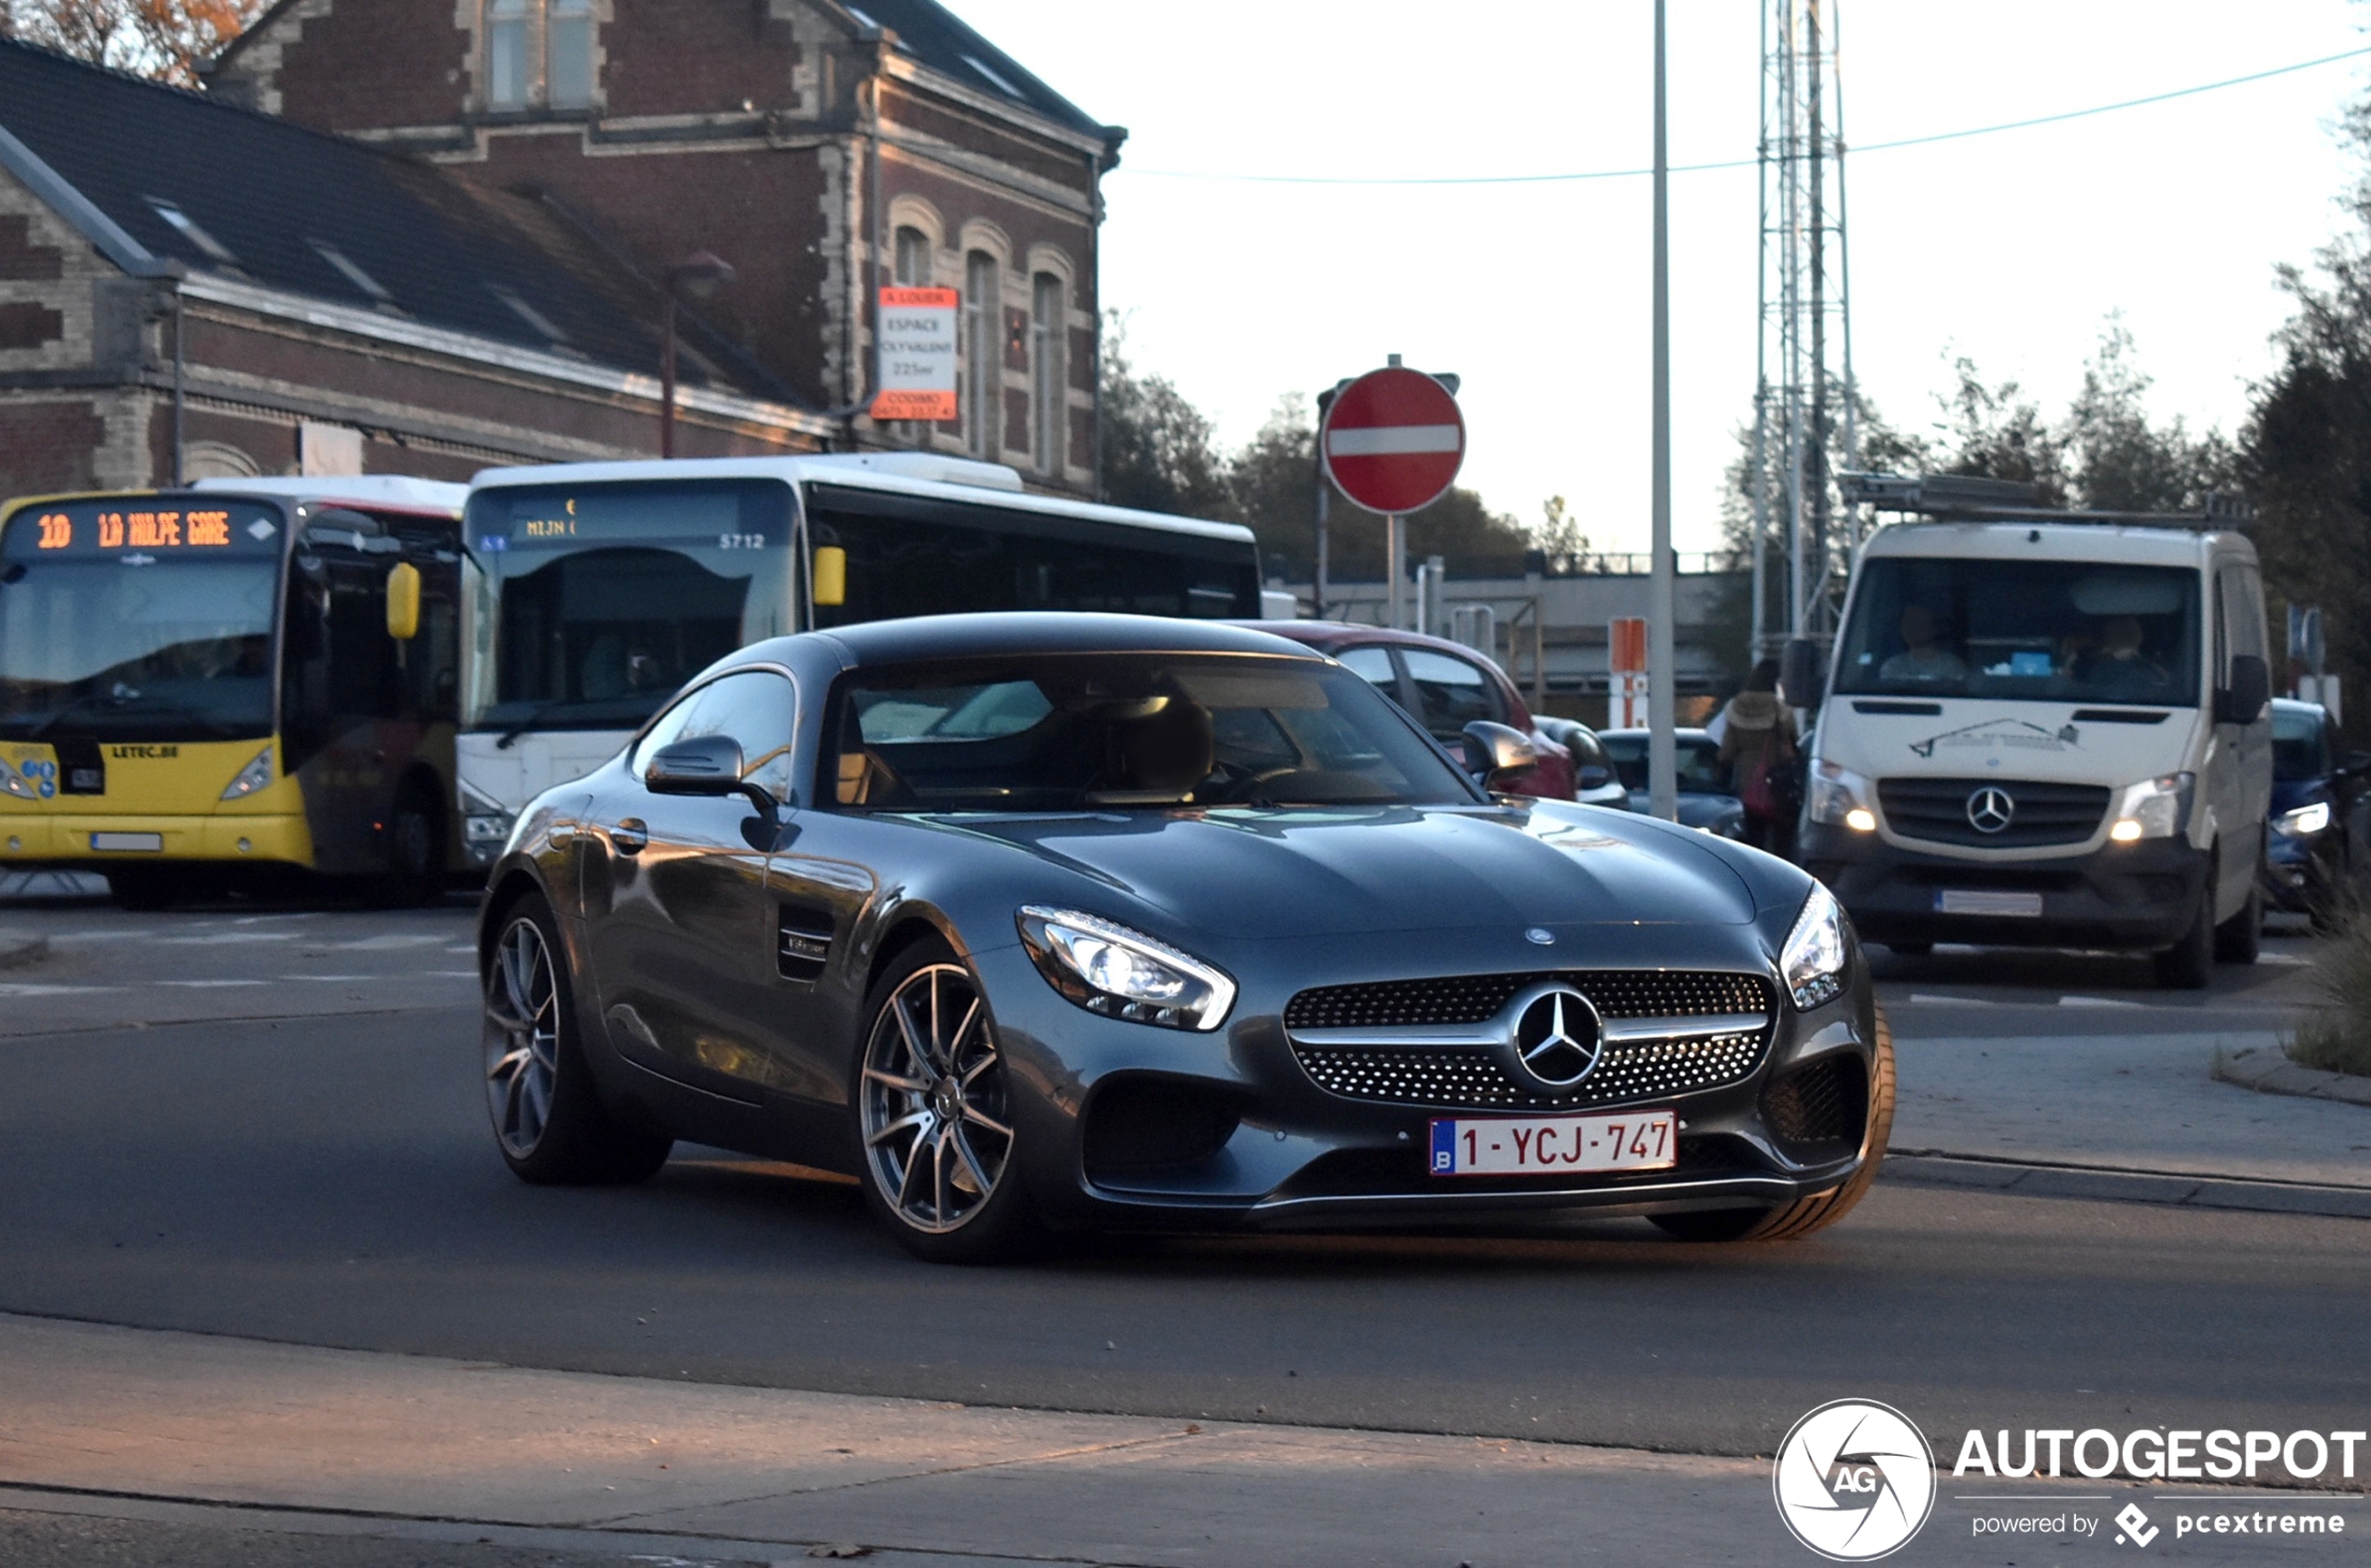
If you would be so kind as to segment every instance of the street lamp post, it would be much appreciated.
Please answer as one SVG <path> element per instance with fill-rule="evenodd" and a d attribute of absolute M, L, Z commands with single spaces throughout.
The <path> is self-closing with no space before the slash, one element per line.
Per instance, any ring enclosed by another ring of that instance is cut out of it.
<path fill-rule="evenodd" d="M 662 458 L 673 458 L 677 374 L 677 314 L 679 287 L 698 299 L 707 299 L 737 276 L 733 266 L 706 250 L 695 252 L 665 273 L 663 291 L 662 331 L 663 343 L 660 446 Z"/>
<path fill-rule="evenodd" d="M 1656 0 L 1654 10 L 1653 152 L 1651 329 L 1650 549 L 1648 638 L 1649 812 L 1667 820 L 1676 819 L 1676 562 L 1672 554 L 1668 224 L 1668 169 L 1666 147 L 1664 0 Z"/>

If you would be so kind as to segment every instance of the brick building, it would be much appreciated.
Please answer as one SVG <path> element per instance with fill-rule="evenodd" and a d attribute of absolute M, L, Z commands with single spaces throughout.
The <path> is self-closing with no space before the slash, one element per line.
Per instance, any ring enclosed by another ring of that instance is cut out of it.
<path fill-rule="evenodd" d="M 1011 462 L 1043 488 L 1091 493 L 1095 480 L 1099 183 L 1125 133 L 1096 123 L 930 0 L 282 0 L 211 67 L 205 94 L 165 89 L 0 41 L 0 494 L 343 465 L 460 477 L 488 463 L 652 455 L 656 446 L 661 303 L 669 271 L 699 251 L 723 258 L 736 276 L 704 299 L 679 292 L 680 455 L 915 445 Z M 939 283 L 962 291 L 961 417 L 941 427 L 877 426 L 856 412 L 871 393 L 871 299 L 887 283 Z"/>

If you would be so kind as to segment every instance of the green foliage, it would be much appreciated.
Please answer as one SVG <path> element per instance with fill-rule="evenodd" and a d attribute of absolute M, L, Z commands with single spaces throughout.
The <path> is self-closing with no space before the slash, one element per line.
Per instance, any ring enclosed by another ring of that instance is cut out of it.
<path fill-rule="evenodd" d="M 2334 911 L 2333 933 L 2315 952 L 2310 978 L 2318 1003 L 2304 1015 L 2286 1048 L 2293 1060 L 2319 1070 L 2371 1076 L 2371 912 L 2358 901 Z"/>

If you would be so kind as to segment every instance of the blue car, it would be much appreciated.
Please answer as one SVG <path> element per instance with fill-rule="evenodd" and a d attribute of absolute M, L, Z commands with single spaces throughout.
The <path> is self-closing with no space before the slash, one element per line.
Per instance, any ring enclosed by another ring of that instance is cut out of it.
<path fill-rule="evenodd" d="M 1701 729 L 1684 728 L 1675 731 L 1678 821 L 1682 824 L 1733 840 L 1744 840 L 1746 825 L 1743 804 L 1731 791 L 1730 768 L 1719 760 L 1719 743 Z M 1599 737 L 1621 784 L 1629 791 L 1629 810 L 1644 813 L 1648 809 L 1648 748 L 1649 733 L 1642 728 L 1601 731 Z"/>
<path fill-rule="evenodd" d="M 2337 727 L 2322 705 L 2277 698 L 2272 703 L 2274 774 L 2265 880 L 2267 903 L 2276 908 L 2312 916 L 2318 927 L 2326 923 L 2336 897 L 2343 893 L 2362 868 L 2367 782 L 2371 782 L 2371 753 L 2352 752 L 2341 762 L 2336 753 Z"/>

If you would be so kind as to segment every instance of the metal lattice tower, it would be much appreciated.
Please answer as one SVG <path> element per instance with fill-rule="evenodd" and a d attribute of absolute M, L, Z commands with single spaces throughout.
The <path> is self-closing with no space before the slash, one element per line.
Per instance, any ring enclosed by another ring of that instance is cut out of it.
<path fill-rule="evenodd" d="M 1858 511 L 1840 497 L 1834 475 L 1859 466 L 1852 363 L 1845 191 L 1845 157 L 1835 0 L 1763 0 L 1760 145 L 1760 268 L 1757 385 L 1749 478 L 1753 531 L 1754 649 L 1758 658 L 1788 637 L 1831 634 L 1860 525 Z"/>

